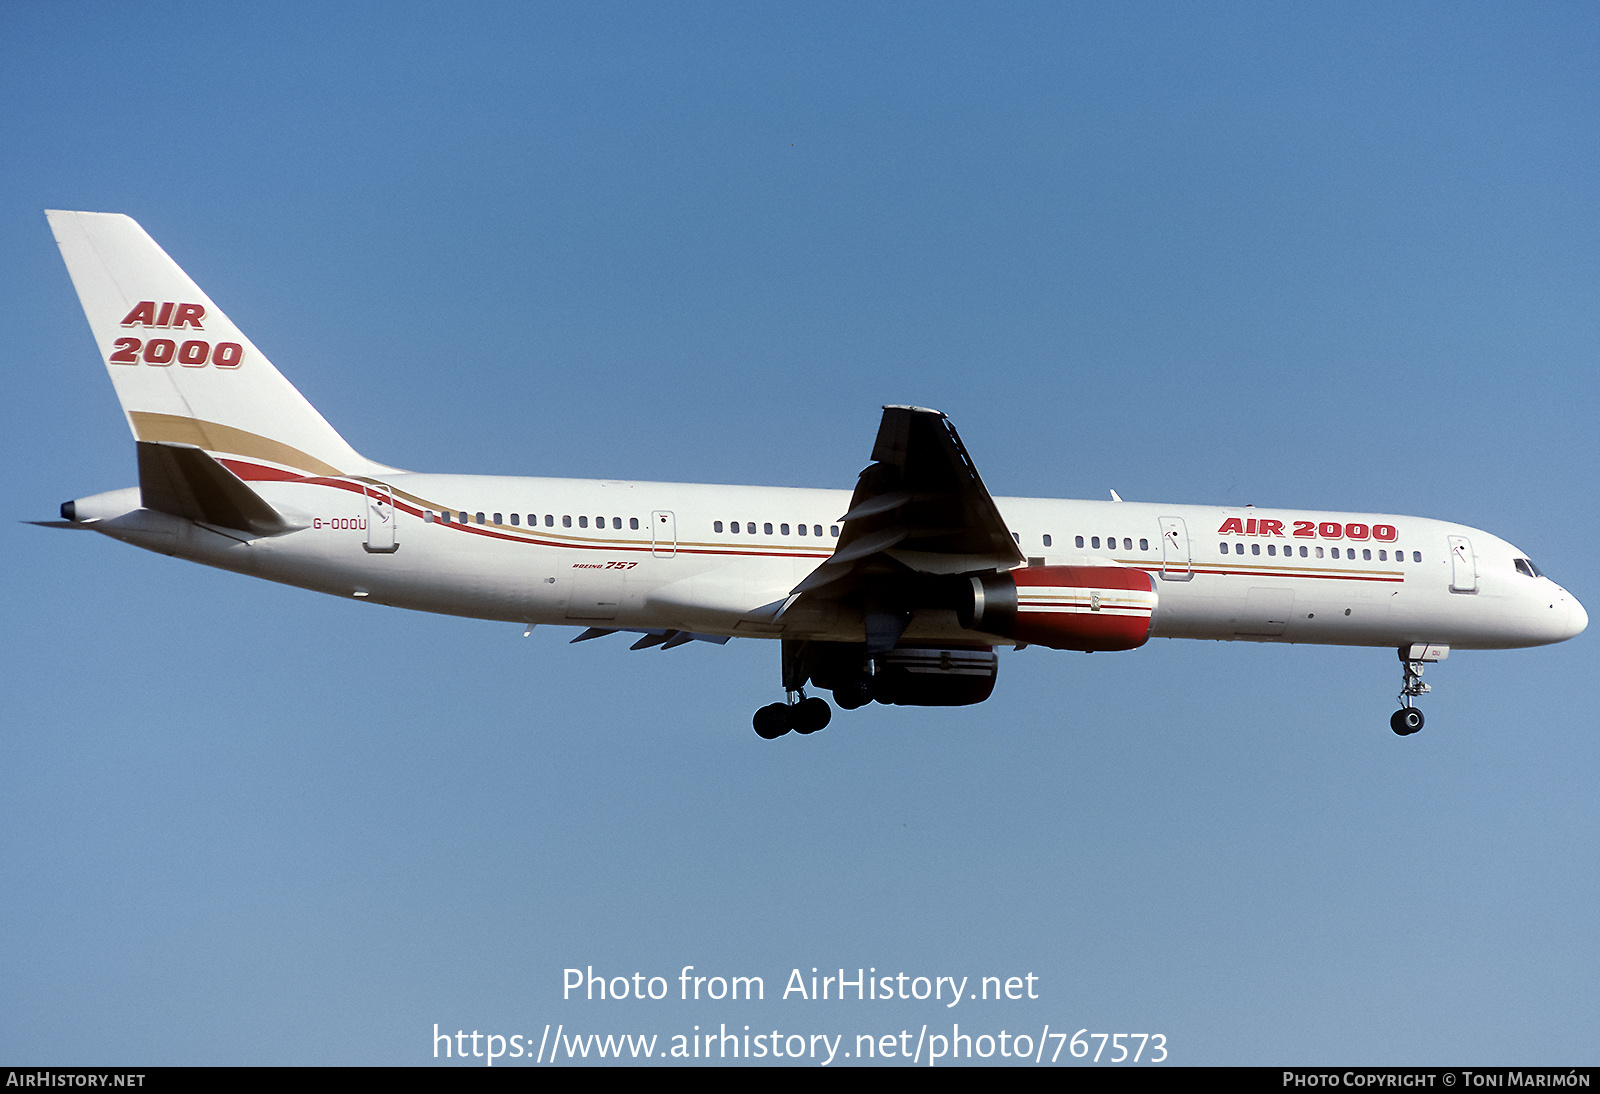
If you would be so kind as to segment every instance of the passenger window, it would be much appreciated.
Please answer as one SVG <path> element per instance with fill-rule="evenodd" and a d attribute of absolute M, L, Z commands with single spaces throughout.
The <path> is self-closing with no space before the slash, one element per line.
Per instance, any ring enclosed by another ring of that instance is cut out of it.
<path fill-rule="evenodd" d="M 713 525 L 715 533 L 723 533 L 723 521 L 714 521 Z"/>
<path fill-rule="evenodd" d="M 435 515 L 433 511 L 429 510 L 425 510 L 425 523 L 435 523 Z"/>
<path fill-rule="evenodd" d="M 1139 549 L 1142 551 L 1149 551 L 1148 540 L 1142 537 L 1139 541 Z"/>
<path fill-rule="evenodd" d="M 787 536 L 790 534 L 790 526 L 786 523 L 780 524 L 780 534 Z"/>
<path fill-rule="evenodd" d="M 485 514 L 481 511 L 476 513 L 476 523 L 481 526 L 485 524 Z"/>
<path fill-rule="evenodd" d="M 512 526 L 519 526 L 520 515 L 516 513 L 512 513 L 510 516 L 510 522 Z"/>
<path fill-rule="evenodd" d="M 1049 534 L 1044 534 L 1042 537 L 1043 546 L 1048 547 L 1052 547 L 1052 536 Z"/>
<path fill-rule="evenodd" d="M 1372 556 L 1370 549 L 1363 549 L 1362 556 L 1364 560 L 1371 560 Z"/>
<path fill-rule="evenodd" d="M 1274 544 L 1267 544 L 1267 555 L 1272 556 L 1276 554 L 1276 548 Z"/>
<path fill-rule="evenodd" d="M 571 515 L 562 515 L 562 526 L 566 528 L 571 528 L 573 524 Z"/>
<path fill-rule="evenodd" d="M 588 517 L 585 515 L 580 515 L 578 519 L 578 524 L 580 528 L 588 528 Z"/>
<path fill-rule="evenodd" d="M 1235 543 L 1235 553 L 1241 555 L 1245 554 L 1245 547 L 1243 543 Z"/>
<path fill-rule="evenodd" d="M 1379 561 L 1387 561 L 1387 554 L 1386 550 L 1380 549 L 1378 553 Z"/>
<path fill-rule="evenodd" d="M 819 524 L 813 526 L 813 532 L 816 537 L 821 537 L 823 534 L 822 526 Z"/>
<path fill-rule="evenodd" d="M 839 534 L 839 526 L 831 525 L 829 526 L 830 534 L 833 538 L 838 538 Z"/>
<path fill-rule="evenodd" d="M 1251 546 L 1251 553 L 1254 555 L 1259 555 L 1261 547 L 1260 543 L 1253 543 Z"/>
<path fill-rule="evenodd" d="M 1421 553 L 1418 551 L 1414 551 L 1412 556 L 1415 563 L 1420 563 L 1422 559 Z"/>
<path fill-rule="evenodd" d="M 492 524 L 499 525 L 503 524 L 502 513 L 494 513 Z"/>
<path fill-rule="evenodd" d="M 808 533 L 808 527 L 803 524 L 798 524 L 796 530 L 800 536 L 806 536 Z"/>
<path fill-rule="evenodd" d="M 1075 546 L 1078 548 L 1083 548 L 1085 544 L 1083 536 L 1079 535 L 1075 537 Z"/>
<path fill-rule="evenodd" d="M 1320 559 L 1324 557 L 1324 549 L 1319 546 L 1315 548 L 1315 557 Z"/>
<path fill-rule="evenodd" d="M 1308 556 L 1308 548 L 1305 546 L 1299 546 L 1299 555 L 1303 558 Z"/>
<path fill-rule="evenodd" d="M 1014 540 L 1020 546 L 1020 534 L 1015 532 L 1011 533 Z"/>
<path fill-rule="evenodd" d="M 773 526 L 770 522 L 766 522 L 763 524 L 764 534 L 769 536 L 773 534 Z"/>
<path fill-rule="evenodd" d="M 1225 555 L 1229 553 L 1229 546 L 1227 542 L 1223 542 L 1219 544 L 1221 553 Z"/>
<path fill-rule="evenodd" d="M 634 517 L 629 519 L 629 528 L 636 531 L 639 527 L 639 522 L 638 518 Z"/>
<path fill-rule="evenodd" d="M 1096 536 L 1091 538 L 1091 545 L 1093 549 L 1100 549 L 1100 537 Z"/>
<path fill-rule="evenodd" d="M 606 526 L 606 518 L 602 516 L 595 517 L 595 527 L 598 529 L 604 529 Z"/>
<path fill-rule="evenodd" d="M 544 519 L 545 527 L 554 527 L 554 518 L 553 514 L 546 514 Z"/>

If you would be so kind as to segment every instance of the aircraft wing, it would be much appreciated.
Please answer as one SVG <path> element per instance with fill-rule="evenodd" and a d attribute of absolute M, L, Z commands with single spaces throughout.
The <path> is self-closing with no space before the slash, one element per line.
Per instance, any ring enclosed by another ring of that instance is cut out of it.
<path fill-rule="evenodd" d="M 832 600 L 860 593 L 871 599 L 874 590 L 899 585 L 914 575 L 946 575 L 1014 568 L 1025 560 L 952 424 L 942 412 L 914 407 L 886 405 L 871 456 L 873 461 L 859 476 L 834 554 L 793 589 L 794 597 Z"/>

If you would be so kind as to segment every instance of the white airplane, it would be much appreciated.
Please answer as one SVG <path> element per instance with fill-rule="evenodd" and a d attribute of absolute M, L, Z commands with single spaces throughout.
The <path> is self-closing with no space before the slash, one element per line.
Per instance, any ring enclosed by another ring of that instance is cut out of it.
<path fill-rule="evenodd" d="M 805 686 L 828 690 L 845 710 L 866 704 L 963 705 L 986 700 L 997 680 L 997 645 L 1093 651 L 1134 650 L 1152 637 L 1396 647 L 1402 666 L 1401 704 L 1390 725 L 1401 736 L 1422 728 L 1423 667 L 1457 649 L 1517 648 L 1560 642 L 1586 629 L 1586 610 L 1509 542 L 1474 528 L 1422 517 L 1225 507 L 991 497 L 950 421 L 936 410 L 886 406 L 868 465 L 852 491 L 412 473 L 358 455 L 135 221 L 121 214 L 48 211 L 49 221 L 136 442 L 139 485 L 66 502 L 53 526 L 89 529 L 146 549 L 330 594 L 424 611 L 503 621 L 585 627 L 573 642 L 622 631 L 640 635 L 632 649 L 743 637 L 779 639 L 786 701 L 759 709 L 753 727 L 764 738 L 823 729 L 833 712 Z"/>

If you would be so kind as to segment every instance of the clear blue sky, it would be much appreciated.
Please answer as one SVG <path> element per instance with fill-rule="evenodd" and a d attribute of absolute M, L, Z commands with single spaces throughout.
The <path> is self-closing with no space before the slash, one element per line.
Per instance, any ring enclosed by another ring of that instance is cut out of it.
<path fill-rule="evenodd" d="M 350 603 L 16 522 L 52 518 L 60 501 L 134 483 L 133 449 L 41 209 L 124 211 L 140 221 L 363 454 L 410 469 L 848 487 L 866 461 L 881 403 L 932 405 L 950 413 L 994 493 L 1405 512 L 1457 520 L 1511 539 L 1594 610 L 1600 261 L 1600 12 L 1591 5 L 243 5 L 58 3 L 0 7 L 0 317 L 10 334 L 1 422 L 5 617 L 0 656 L 0 1060 L 18 1063 L 412 1063 L 430 1060 L 432 1030 L 688 1033 L 693 1025 L 854 1034 L 943 1029 L 1161 1031 L 1179 1063 L 1594 1063 L 1600 1038 L 1600 824 L 1595 635 L 1538 651 L 1458 654 L 1429 674 L 1428 728 L 1403 741 L 1386 728 L 1399 678 L 1392 651 L 1157 641 L 1131 654 L 1004 653 L 996 697 L 969 709 L 867 708 L 808 738 L 756 739 L 749 713 L 779 696 L 777 646 L 749 641 L 662 652 Z M 833 1006 L 774 1000 L 792 967 L 965 976 L 1038 974 L 1040 999 L 949 1010 L 924 1003 Z M 764 1004 L 562 1002 L 562 968 L 673 976 L 684 966 L 767 979 Z"/>

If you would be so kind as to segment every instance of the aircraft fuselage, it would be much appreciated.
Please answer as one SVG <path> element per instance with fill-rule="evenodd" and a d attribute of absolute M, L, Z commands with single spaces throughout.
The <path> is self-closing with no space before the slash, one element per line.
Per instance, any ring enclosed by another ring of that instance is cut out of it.
<path fill-rule="evenodd" d="M 846 607 L 776 613 L 794 587 L 831 554 L 850 495 L 846 491 L 625 481 L 403 474 L 384 479 L 394 498 L 393 532 L 374 547 L 376 483 L 355 480 L 251 481 L 252 488 L 300 527 L 282 535 L 252 539 L 149 511 L 89 526 L 137 546 L 304 588 L 404 608 L 508 622 L 642 629 L 680 629 L 715 635 L 863 642 L 863 615 Z M 1000 497 L 995 501 L 1030 565 L 1128 566 L 1153 574 L 1157 596 L 1150 637 L 1385 646 L 1427 641 L 1460 649 L 1517 648 L 1562 641 L 1587 625 L 1583 607 L 1554 581 L 1517 568 L 1526 553 L 1482 530 L 1434 519 L 1399 515 Z M 1007 641 L 963 628 L 950 610 L 917 611 L 903 635 L 907 641 Z M 249 468 L 227 461 L 247 482 Z"/>

